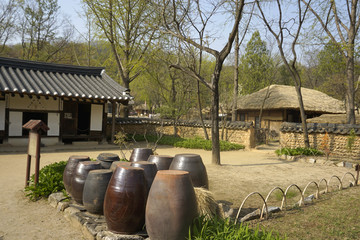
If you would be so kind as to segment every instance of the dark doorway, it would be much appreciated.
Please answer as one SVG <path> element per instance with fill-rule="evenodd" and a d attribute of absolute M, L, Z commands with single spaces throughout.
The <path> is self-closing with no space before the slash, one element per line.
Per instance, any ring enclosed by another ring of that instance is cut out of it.
<path fill-rule="evenodd" d="M 77 134 L 80 135 L 89 135 L 90 133 L 90 124 L 91 104 L 83 104 L 79 103 L 78 106 L 78 115 Z"/>

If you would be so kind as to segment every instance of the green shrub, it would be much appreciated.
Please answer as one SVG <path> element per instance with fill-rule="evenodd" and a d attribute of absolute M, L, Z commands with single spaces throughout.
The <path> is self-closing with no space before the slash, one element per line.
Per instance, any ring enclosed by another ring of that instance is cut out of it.
<path fill-rule="evenodd" d="M 191 138 L 184 138 L 172 136 L 163 136 L 158 142 L 159 145 L 168 145 L 176 147 L 186 148 L 193 149 L 197 149 L 212 150 L 212 144 L 211 140 L 206 140 L 199 137 Z M 225 141 L 220 141 L 220 151 L 227 151 L 244 149 L 245 147 L 243 145 L 232 143 Z M 158 138 L 156 135 L 146 135 L 146 139 L 144 135 L 135 135 L 134 138 L 137 141 L 143 141 L 156 142 Z"/>
<path fill-rule="evenodd" d="M 43 197 L 48 197 L 52 193 L 58 192 L 64 190 L 63 179 L 63 173 L 67 163 L 66 161 L 56 162 L 57 163 L 50 164 L 42 168 L 39 172 L 39 180 L 37 185 L 34 184 L 35 174 L 32 175 L 29 181 L 29 186 L 25 187 L 26 196 L 28 196 L 31 200 L 35 201 Z"/>
<path fill-rule="evenodd" d="M 242 225 L 235 224 L 228 219 L 213 218 L 209 219 L 204 217 L 200 217 L 195 219 L 189 231 L 188 240 L 202 240 L 206 239 L 217 240 L 236 240 L 240 239 L 255 240 L 263 240 L 281 239 L 278 234 L 274 234 L 258 228 L 254 229 L 249 228 L 249 226 L 241 224 Z"/>
<path fill-rule="evenodd" d="M 175 147 L 179 147 L 193 149 L 197 149 L 212 150 L 212 144 L 211 140 L 209 140 L 203 139 L 199 137 L 189 139 L 185 139 L 174 144 Z M 220 141 L 220 151 L 224 151 L 237 150 L 244 149 L 244 146 L 239 144 L 232 143 L 225 141 Z"/>
<path fill-rule="evenodd" d="M 300 155 L 311 156 L 320 156 L 325 154 L 323 152 L 313 148 L 301 148 L 299 147 L 294 149 L 290 148 L 284 148 L 278 149 L 274 152 L 279 156 L 283 155 L 294 156 Z"/>

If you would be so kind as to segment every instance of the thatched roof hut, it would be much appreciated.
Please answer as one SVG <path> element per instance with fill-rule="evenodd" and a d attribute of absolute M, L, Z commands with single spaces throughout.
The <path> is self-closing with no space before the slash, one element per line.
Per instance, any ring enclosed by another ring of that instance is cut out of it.
<path fill-rule="evenodd" d="M 324 114 L 318 117 L 307 119 L 307 122 L 310 123 L 328 123 L 341 124 L 345 124 L 347 123 L 346 118 L 346 114 Z M 359 114 L 355 114 L 356 119 L 356 123 L 359 123 L 360 121 L 360 116 Z"/>
<path fill-rule="evenodd" d="M 301 88 L 303 99 L 305 111 L 323 113 L 337 113 L 335 114 L 345 113 L 344 103 L 321 92 L 316 90 L 305 88 Z M 299 110 L 299 105 L 297 95 L 294 86 L 276 85 L 271 85 L 269 89 L 269 93 L 264 105 L 264 110 L 288 109 Z M 237 105 L 239 110 L 260 110 L 261 107 L 267 92 L 268 86 L 254 93 L 245 96 L 239 97 Z"/>

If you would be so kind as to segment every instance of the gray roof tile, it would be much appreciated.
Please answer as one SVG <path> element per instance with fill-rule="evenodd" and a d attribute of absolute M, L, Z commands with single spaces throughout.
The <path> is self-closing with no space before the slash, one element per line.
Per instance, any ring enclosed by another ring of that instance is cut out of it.
<path fill-rule="evenodd" d="M 86 67 L 37 62 L 8 58 L 4 58 L 0 57 L 0 92 L 18 93 L 50 96 L 55 96 L 81 98 L 100 100 L 127 101 L 134 98 L 128 94 L 127 90 L 112 79 L 105 73 L 104 68 L 94 67 Z"/>

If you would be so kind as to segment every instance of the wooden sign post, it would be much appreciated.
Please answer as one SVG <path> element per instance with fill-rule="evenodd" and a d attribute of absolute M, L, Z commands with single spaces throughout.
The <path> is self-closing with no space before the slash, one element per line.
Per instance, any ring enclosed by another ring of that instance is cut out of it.
<path fill-rule="evenodd" d="M 29 185 L 30 176 L 31 162 L 31 157 L 34 157 L 36 159 L 35 168 L 35 177 L 34 181 L 35 185 L 38 183 L 39 177 L 40 155 L 41 131 L 45 132 L 49 130 L 45 123 L 40 120 L 30 120 L 25 125 L 24 123 L 23 128 L 30 130 L 29 134 L 28 151 L 27 159 L 26 178 L 25 186 Z"/>

